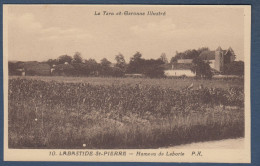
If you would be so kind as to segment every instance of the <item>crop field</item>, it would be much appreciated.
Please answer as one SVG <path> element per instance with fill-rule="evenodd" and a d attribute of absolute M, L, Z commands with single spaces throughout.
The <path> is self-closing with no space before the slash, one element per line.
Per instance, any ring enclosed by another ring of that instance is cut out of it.
<path fill-rule="evenodd" d="M 218 88 L 222 89 L 239 88 L 244 88 L 244 82 L 242 78 L 233 78 L 216 79 L 208 80 L 189 78 L 183 78 L 185 79 L 177 78 L 158 79 L 142 78 L 127 78 L 117 77 L 119 78 L 111 77 L 74 77 L 54 76 L 56 77 L 48 76 L 26 76 L 27 79 L 40 80 L 49 82 L 50 81 L 60 82 L 65 83 L 88 83 L 92 85 L 105 85 L 103 86 L 112 85 L 121 85 L 134 86 L 137 84 L 139 84 L 143 86 L 147 85 L 150 86 L 159 86 L 163 88 L 169 88 L 173 89 L 178 90 L 182 89 L 188 86 L 192 83 L 194 84 L 194 88 L 198 88 L 201 83 L 204 87 L 209 88 Z M 18 78 L 22 78 L 24 77 L 16 76 L 11 76 L 8 78 L 13 79 Z"/>
<path fill-rule="evenodd" d="M 9 148 L 46 148 L 50 149 L 57 148 L 89 149 L 152 148 L 157 148 L 202 141 L 219 140 L 227 138 L 235 138 L 244 136 L 244 88 L 242 79 L 237 79 L 197 80 L 188 78 L 182 79 L 157 79 L 135 78 L 91 78 L 69 77 L 9 77 L 8 102 L 8 138 Z M 193 89 L 186 89 L 192 82 L 194 86 Z M 200 84 L 204 84 L 202 88 L 198 88 Z"/>

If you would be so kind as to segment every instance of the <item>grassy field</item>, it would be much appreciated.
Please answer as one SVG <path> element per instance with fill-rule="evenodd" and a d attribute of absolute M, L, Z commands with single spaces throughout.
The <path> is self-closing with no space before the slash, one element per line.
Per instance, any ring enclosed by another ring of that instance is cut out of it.
<path fill-rule="evenodd" d="M 9 92 L 8 96 L 9 100 L 8 120 L 9 148 L 88 148 L 86 149 L 100 148 L 104 149 L 111 148 L 156 148 L 183 144 L 200 141 L 218 140 L 220 139 L 242 137 L 244 136 L 244 101 L 243 80 L 239 79 L 217 80 L 197 80 L 189 78 L 181 79 L 156 79 L 134 78 L 94 78 L 60 77 L 10 77 L 9 82 Z M 189 91 L 184 88 L 193 83 L 195 88 Z M 204 88 L 198 89 L 199 84 L 203 84 Z"/>
<path fill-rule="evenodd" d="M 169 88 L 179 90 L 184 88 L 188 86 L 192 83 L 194 84 L 194 88 L 198 88 L 202 83 L 204 87 L 209 88 L 219 88 L 223 89 L 238 88 L 243 88 L 244 86 L 244 82 L 242 78 L 238 78 L 230 79 L 232 78 L 220 79 L 216 79 L 208 80 L 189 78 L 183 78 L 185 79 L 177 78 L 156 79 L 144 78 L 120 78 L 122 77 L 117 78 L 107 77 L 109 78 L 95 77 L 72 77 L 54 76 L 56 77 L 48 76 L 43 77 L 41 76 L 26 76 L 27 79 L 30 79 L 46 81 L 52 81 L 66 83 L 88 83 L 92 85 L 121 85 L 136 86 L 134 85 L 139 84 L 142 86 L 159 86 L 163 88 Z M 24 78 L 20 76 L 11 76 L 8 78 L 12 79 L 19 78 Z"/>

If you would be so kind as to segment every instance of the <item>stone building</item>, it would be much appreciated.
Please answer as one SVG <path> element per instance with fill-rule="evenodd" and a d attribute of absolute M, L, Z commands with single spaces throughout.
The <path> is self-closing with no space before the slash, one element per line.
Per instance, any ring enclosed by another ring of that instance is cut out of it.
<path fill-rule="evenodd" d="M 199 58 L 203 60 L 204 62 L 208 62 L 210 66 L 216 73 L 223 72 L 224 68 L 224 65 L 233 62 L 235 59 L 235 55 L 233 50 L 231 47 L 226 50 L 224 50 L 220 47 L 218 47 L 215 51 L 211 51 L 207 50 L 200 53 Z M 163 65 L 165 74 L 167 76 L 184 76 L 192 77 L 196 75 L 196 74 L 191 71 L 192 63 L 193 59 L 178 59 L 177 62 L 171 64 L 167 64 Z"/>
<path fill-rule="evenodd" d="M 209 62 L 210 67 L 214 69 L 219 72 L 222 72 L 225 64 L 228 64 L 234 61 L 235 59 L 235 55 L 233 50 L 230 46 L 227 50 L 224 50 L 220 47 L 219 47 L 214 51 L 203 51 L 199 56 L 200 58 L 206 62 Z"/>

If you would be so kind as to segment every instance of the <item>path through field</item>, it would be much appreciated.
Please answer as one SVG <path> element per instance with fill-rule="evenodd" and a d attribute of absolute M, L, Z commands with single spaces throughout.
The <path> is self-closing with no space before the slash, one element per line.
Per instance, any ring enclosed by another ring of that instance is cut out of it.
<path fill-rule="evenodd" d="M 240 149 L 244 147 L 244 138 L 237 138 L 235 139 L 228 139 L 216 141 L 211 141 L 195 143 L 188 144 L 176 146 L 170 147 L 168 148 L 181 149 Z"/>

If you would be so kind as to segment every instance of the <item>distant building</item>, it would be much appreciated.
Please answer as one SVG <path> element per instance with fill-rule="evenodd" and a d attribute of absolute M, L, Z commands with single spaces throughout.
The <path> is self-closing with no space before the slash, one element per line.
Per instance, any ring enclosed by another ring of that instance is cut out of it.
<path fill-rule="evenodd" d="M 214 51 L 204 51 L 198 56 L 207 63 L 208 61 L 211 68 L 217 70 L 215 71 L 222 72 L 224 68 L 225 63 L 226 64 L 228 64 L 234 61 L 235 60 L 235 56 L 234 52 L 230 46 L 230 48 L 226 50 L 222 50 L 222 49 L 223 48 L 219 47 Z"/>
<path fill-rule="evenodd" d="M 222 72 L 225 64 L 228 64 L 234 61 L 235 60 L 235 56 L 234 52 L 230 46 L 230 48 L 226 50 L 222 50 L 222 49 L 223 48 L 219 47 L 214 51 L 203 51 L 199 56 L 199 58 L 203 60 L 204 62 L 208 62 L 213 71 L 220 72 Z M 194 77 L 196 74 L 191 71 L 193 59 L 178 59 L 177 62 L 163 65 L 164 69 L 164 72 L 166 76 L 183 76 Z"/>
<path fill-rule="evenodd" d="M 193 59 L 179 59 L 178 58 L 177 63 L 181 63 L 188 64 L 192 63 Z"/>
<path fill-rule="evenodd" d="M 169 77 L 180 76 L 194 77 L 195 75 L 196 74 L 191 71 L 192 63 L 177 63 L 179 62 L 172 64 L 168 64 L 164 65 L 164 74 Z"/>

